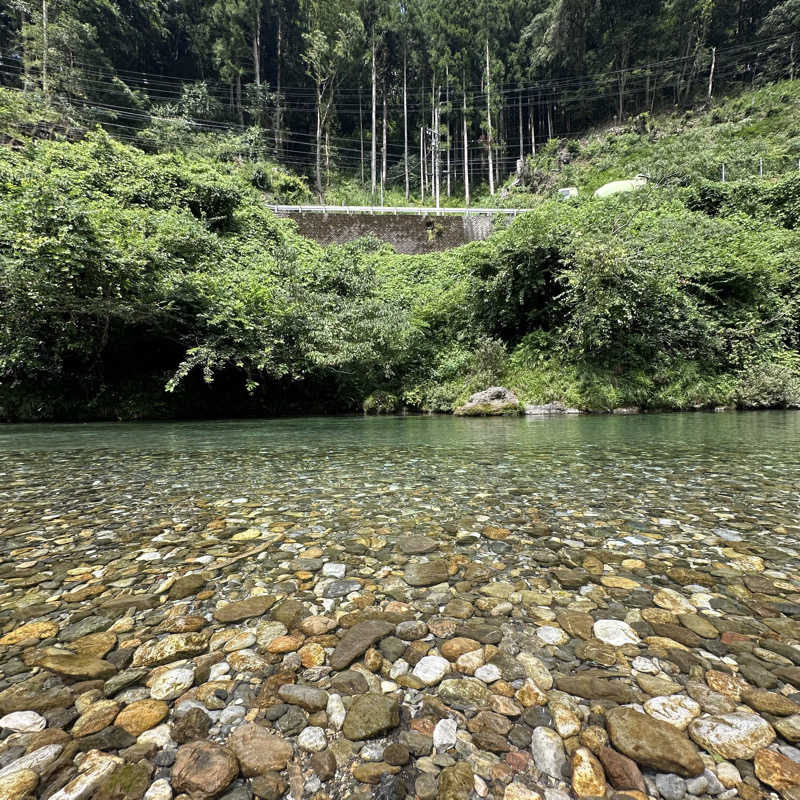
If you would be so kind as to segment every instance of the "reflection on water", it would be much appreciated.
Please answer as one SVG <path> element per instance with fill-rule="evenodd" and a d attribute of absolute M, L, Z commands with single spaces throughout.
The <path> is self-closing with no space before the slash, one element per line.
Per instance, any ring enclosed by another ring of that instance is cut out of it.
<path fill-rule="evenodd" d="M 5 552 L 51 530 L 54 520 L 61 532 L 135 530 L 142 541 L 177 523 L 188 532 L 206 524 L 210 513 L 240 511 L 243 518 L 257 514 L 260 525 L 281 521 L 340 536 L 354 529 L 382 527 L 391 533 L 456 527 L 468 530 L 485 523 L 517 528 L 534 515 L 562 536 L 577 535 L 584 541 L 604 540 L 609 547 L 641 546 L 679 536 L 700 541 L 704 535 L 755 538 L 769 532 L 769 543 L 793 550 L 797 543 L 800 490 L 800 414 L 789 411 L 745 414 L 689 414 L 551 419 L 337 418 L 142 424 L 30 425 L 0 427 L 0 544 Z"/>

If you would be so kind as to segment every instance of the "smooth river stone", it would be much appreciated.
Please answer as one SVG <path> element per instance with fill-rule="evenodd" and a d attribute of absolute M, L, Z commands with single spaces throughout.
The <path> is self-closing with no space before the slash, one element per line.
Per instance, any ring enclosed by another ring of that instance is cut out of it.
<path fill-rule="evenodd" d="M 627 644 L 640 644 L 640 638 L 630 625 L 621 620 L 607 619 L 602 619 L 595 622 L 593 628 L 594 636 L 601 641 L 605 643 L 616 647 L 620 647 Z"/>
<path fill-rule="evenodd" d="M 338 644 L 330 658 L 330 667 L 335 670 L 343 670 L 363 654 L 377 641 L 394 632 L 395 625 L 383 620 L 369 620 L 355 625 L 347 631 Z"/>
<path fill-rule="evenodd" d="M 182 746 L 178 749 L 172 771 L 171 780 L 172 785 L 177 792 L 185 792 L 191 796 L 192 800 L 209 800 L 220 795 L 234 779 L 240 770 L 237 758 L 228 749 L 208 741 L 196 741 Z"/>
<path fill-rule="evenodd" d="M 675 773 L 685 777 L 695 777 L 704 771 L 704 764 L 695 746 L 684 733 L 668 723 L 657 720 L 632 708 L 619 707 L 606 711 L 606 722 L 611 740 L 615 748 L 639 764 L 663 772 Z"/>
<path fill-rule="evenodd" d="M 449 575 L 446 561 L 441 559 L 427 562 L 413 563 L 408 565 L 404 573 L 404 580 L 410 585 L 416 587 L 424 587 L 446 582 L 448 581 Z"/>
<path fill-rule="evenodd" d="M 235 623 L 247 619 L 263 615 L 274 604 L 275 600 L 274 596 L 258 595 L 238 601 L 235 601 L 217 609 L 214 613 L 214 619 L 225 624 Z"/>
<path fill-rule="evenodd" d="M 17 711 L 6 715 L 0 718 L 0 729 L 5 729 L 17 732 L 37 732 L 43 730 L 46 726 L 47 722 L 45 718 L 39 714 L 33 711 Z"/>
<path fill-rule="evenodd" d="M 118 671 L 112 663 L 96 657 L 64 654 L 44 656 L 38 664 L 43 668 L 68 677 L 82 679 L 102 679 L 109 678 Z"/>
<path fill-rule="evenodd" d="M 133 654 L 132 667 L 145 666 L 157 666 L 200 654 L 205 651 L 208 645 L 209 637 L 207 633 L 170 634 L 162 639 L 141 644 Z"/>
<path fill-rule="evenodd" d="M 766 747 L 774 741 L 776 734 L 768 722 L 758 715 L 753 713 L 734 712 L 729 714 L 699 718 L 693 721 L 689 727 L 689 733 L 693 740 L 710 752 L 726 759 L 739 759 L 752 760 L 758 750 Z"/>
<path fill-rule="evenodd" d="M 238 760 L 241 766 L 242 774 L 246 777 L 260 775 L 273 770 L 280 771 L 285 768 L 292 756 L 292 746 L 281 737 L 254 723 L 245 723 L 234 730 L 228 740 L 227 744 Z"/>
<path fill-rule="evenodd" d="M 393 697 L 369 693 L 356 696 L 347 712 L 342 729 L 344 736 L 352 741 L 359 741 L 378 736 L 398 726 L 400 722 L 400 709 L 398 701 Z"/>
<path fill-rule="evenodd" d="M 657 696 L 646 701 L 644 705 L 645 711 L 654 718 L 668 723 L 681 730 L 685 730 L 694 718 L 698 717 L 701 712 L 701 707 L 694 699 L 681 695 L 672 695 L 670 696 Z"/>

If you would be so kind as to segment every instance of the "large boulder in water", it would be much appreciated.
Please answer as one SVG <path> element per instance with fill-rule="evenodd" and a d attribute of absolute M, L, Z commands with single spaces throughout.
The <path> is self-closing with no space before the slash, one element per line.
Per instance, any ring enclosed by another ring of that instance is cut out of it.
<path fill-rule="evenodd" d="M 514 393 L 505 387 L 491 387 L 483 391 L 472 395 L 466 404 L 456 409 L 454 413 L 460 416 L 512 416 L 524 413 L 524 408 Z"/>

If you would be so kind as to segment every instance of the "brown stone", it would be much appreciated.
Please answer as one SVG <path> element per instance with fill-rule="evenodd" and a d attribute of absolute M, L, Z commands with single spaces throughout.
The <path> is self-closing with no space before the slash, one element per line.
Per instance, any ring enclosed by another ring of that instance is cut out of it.
<path fill-rule="evenodd" d="M 181 746 L 177 752 L 171 775 L 171 783 L 176 792 L 185 792 L 194 800 L 212 800 L 220 795 L 238 774 L 239 766 L 233 753 L 226 748 L 208 741 L 199 741 Z"/>
<path fill-rule="evenodd" d="M 767 749 L 761 749 L 755 755 L 754 761 L 755 773 L 760 780 L 778 791 L 782 794 L 793 787 L 800 786 L 800 764 L 774 751 Z"/>
<path fill-rule="evenodd" d="M 115 725 L 121 728 L 131 735 L 137 737 L 142 733 L 153 728 L 165 719 L 169 712 L 169 705 L 164 701 L 147 698 L 132 703 L 124 708 L 116 717 Z"/>
<path fill-rule="evenodd" d="M 43 668 L 71 678 L 92 679 L 104 679 L 116 674 L 117 670 L 113 663 L 95 657 L 66 654 L 44 656 L 38 664 Z"/>
<path fill-rule="evenodd" d="M 243 600 L 235 601 L 217 609 L 214 613 L 214 619 L 225 624 L 235 623 L 247 619 L 263 615 L 274 603 L 276 599 L 272 596 L 268 596 L 256 595 Z"/>
<path fill-rule="evenodd" d="M 608 780 L 615 789 L 622 790 L 632 789 L 647 794 L 647 789 L 641 771 L 635 762 L 626 756 L 621 754 L 609 747 L 605 746 L 598 749 L 596 753 L 604 768 Z"/>
<path fill-rule="evenodd" d="M 285 768 L 292 756 L 292 745 L 279 736 L 269 732 L 261 726 L 254 723 L 245 723 L 234 730 L 228 740 L 227 744 L 231 751 L 235 754 L 239 761 L 243 775 L 249 777 L 273 770 L 280 771 Z"/>
<path fill-rule="evenodd" d="M 579 747 L 574 752 L 571 759 L 572 767 L 572 788 L 577 797 L 604 797 L 606 792 L 605 774 L 603 768 L 598 760 L 587 747 Z"/>
<path fill-rule="evenodd" d="M 374 785 L 379 783 L 383 775 L 387 774 L 391 775 L 400 773 L 400 767 L 391 765 L 384 762 L 364 762 L 356 765 L 353 769 L 353 775 L 360 782 Z"/>
<path fill-rule="evenodd" d="M 693 777 L 703 773 L 704 765 L 695 746 L 686 735 L 670 724 L 654 719 L 631 708 L 617 707 L 606 712 L 606 721 L 611 740 L 615 748 L 639 764 L 664 772 L 673 772 L 685 777 Z"/>
<path fill-rule="evenodd" d="M 99 731 L 110 725 L 115 719 L 119 711 L 119 705 L 112 700 L 99 700 L 91 705 L 85 710 L 74 724 L 71 730 L 72 737 L 83 737 Z"/>
<path fill-rule="evenodd" d="M 452 662 L 456 661 L 458 657 L 466 653 L 480 649 L 481 645 L 478 641 L 465 637 L 455 637 L 444 642 L 439 649 L 442 656 Z"/>

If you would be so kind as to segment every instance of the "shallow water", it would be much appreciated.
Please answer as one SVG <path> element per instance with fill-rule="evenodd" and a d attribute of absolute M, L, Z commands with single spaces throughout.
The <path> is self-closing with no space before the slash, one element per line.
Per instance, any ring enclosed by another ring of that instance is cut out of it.
<path fill-rule="evenodd" d="M 220 515 L 228 521 L 223 540 L 257 525 L 262 531 L 292 525 L 292 533 L 339 539 L 373 530 L 389 536 L 412 531 L 434 535 L 479 530 L 486 524 L 508 527 L 522 534 L 533 519 L 578 548 L 585 545 L 648 551 L 682 544 L 701 558 L 704 538 L 747 539 L 782 549 L 787 560 L 795 557 L 800 537 L 800 412 L 768 412 L 743 414 L 689 414 L 541 419 L 375 418 L 330 418 L 142 424 L 28 425 L 0 427 L 0 545 L 6 558 L 14 548 L 51 547 L 54 535 L 86 542 L 81 552 L 66 550 L 64 557 L 77 563 L 91 554 L 92 544 L 144 548 L 179 530 L 182 548 L 191 547 L 192 534 Z"/>

